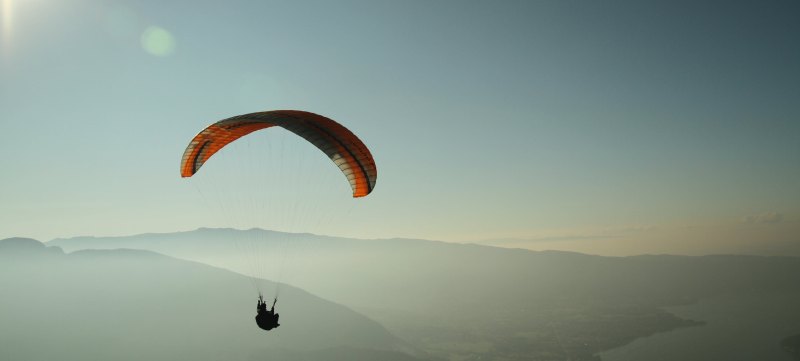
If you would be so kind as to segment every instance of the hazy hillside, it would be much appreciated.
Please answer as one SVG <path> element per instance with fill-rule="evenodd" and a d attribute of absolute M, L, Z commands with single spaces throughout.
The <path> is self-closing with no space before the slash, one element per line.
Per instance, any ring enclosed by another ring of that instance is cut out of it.
<path fill-rule="evenodd" d="M 705 257 L 660 256 L 602 257 L 562 252 L 541 252 L 408 239 L 362 240 L 257 230 L 202 229 L 194 231 L 166 234 L 147 234 L 128 237 L 103 238 L 85 237 L 50 241 L 68 250 L 94 248 L 142 248 L 248 273 L 255 272 L 246 262 L 256 251 L 257 259 L 270 265 L 289 259 L 279 273 L 285 281 L 355 308 L 382 323 L 398 335 L 435 355 L 463 359 L 502 357 L 513 359 L 595 359 L 595 352 L 620 346 L 640 337 L 681 327 L 695 326 L 703 323 L 679 318 L 663 310 L 663 306 L 691 303 L 703 298 L 742 294 L 791 292 L 799 289 L 800 259 L 784 257 L 711 256 Z"/>
<path fill-rule="evenodd" d="M 281 256 L 288 260 L 278 274 L 284 275 L 283 280 L 354 308 L 387 326 L 392 332 L 435 355 L 457 359 L 503 358 L 514 359 L 596 359 L 595 353 L 620 346 L 640 337 L 681 327 L 697 326 L 703 323 L 679 318 L 663 310 L 663 306 L 686 304 L 705 298 L 760 293 L 780 293 L 800 290 L 796 278 L 800 271 L 800 259 L 787 257 L 720 256 L 694 257 L 672 256 L 603 257 L 563 252 L 542 252 L 409 239 L 362 240 L 257 230 L 202 229 L 194 231 L 166 234 L 147 234 L 128 237 L 103 238 L 85 237 L 50 241 L 68 250 L 119 247 L 149 249 L 182 258 L 195 260 L 247 273 L 255 271 L 247 262 L 256 251 L 256 259 L 268 264 L 281 263 Z"/>
<path fill-rule="evenodd" d="M 254 290 L 248 278 L 225 270 L 140 250 L 82 251 L 66 254 L 56 247 L 46 247 L 35 240 L 17 238 L 0 241 L 0 360 L 85 360 L 92 359 L 123 360 L 216 360 L 243 359 L 252 360 L 275 359 L 272 353 L 277 351 L 283 360 L 328 360 L 328 350 L 339 359 L 373 360 L 376 353 L 386 360 L 412 360 L 416 358 L 395 351 L 408 348 L 378 324 L 349 309 L 289 286 L 284 287 L 277 309 L 281 315 L 281 328 L 268 333 L 257 328 L 253 320 L 255 309 Z"/>
<path fill-rule="evenodd" d="M 463 309 L 452 309 L 454 304 L 485 308 L 487 300 L 493 305 L 517 305 L 520 300 L 548 303 L 580 299 L 587 303 L 613 301 L 660 306 L 690 302 L 698 298 L 727 293 L 785 290 L 796 286 L 796 273 L 800 268 L 800 258 L 785 257 L 729 256 L 694 257 L 659 255 L 628 257 L 603 257 L 564 252 L 540 252 L 475 245 L 404 239 L 362 240 L 302 234 L 289 234 L 263 230 L 200 229 L 196 231 L 106 238 L 82 237 L 54 240 L 48 243 L 68 250 L 129 248 L 150 250 L 176 257 L 198 261 L 247 273 L 254 270 L 247 265 L 250 249 L 259 249 L 264 263 L 278 263 L 272 259 L 285 258 L 280 274 L 283 279 L 328 298 L 358 307 L 377 307 L 407 310 L 421 310 L 444 307 L 460 313 Z M 242 251 L 242 244 L 259 244 Z"/>

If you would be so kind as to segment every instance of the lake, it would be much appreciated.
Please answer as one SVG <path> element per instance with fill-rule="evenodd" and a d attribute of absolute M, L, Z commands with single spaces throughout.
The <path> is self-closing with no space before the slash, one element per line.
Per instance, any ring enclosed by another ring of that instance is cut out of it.
<path fill-rule="evenodd" d="M 692 305 L 666 308 L 666 310 L 682 318 L 704 321 L 706 325 L 678 329 L 642 338 L 622 347 L 603 352 L 599 354 L 603 361 L 676 361 L 706 361 L 710 360 L 743 361 L 792 361 L 793 359 L 781 349 L 779 343 L 783 338 L 800 332 L 800 293 L 781 294 L 753 295 L 707 299 Z"/>

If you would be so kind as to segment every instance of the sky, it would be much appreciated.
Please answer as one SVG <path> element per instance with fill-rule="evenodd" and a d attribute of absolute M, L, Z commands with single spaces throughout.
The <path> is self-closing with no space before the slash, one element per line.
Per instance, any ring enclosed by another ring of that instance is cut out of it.
<path fill-rule="evenodd" d="M 188 230 L 200 227 L 253 227 L 363 238 L 406 237 L 614 255 L 653 253 L 693 254 L 730 253 L 800 255 L 800 17 L 800 3 L 793 1 L 202 1 L 0 0 L 0 237 L 27 236 L 42 240 L 81 235 L 121 235 Z M 347 126 L 368 145 L 378 165 L 378 183 L 370 197 L 352 200 L 345 180 L 323 155 L 289 134 L 265 131 L 220 153 L 190 180 L 179 178 L 179 158 L 191 138 L 208 124 L 234 115 L 272 109 L 299 109 L 325 115 Z"/>

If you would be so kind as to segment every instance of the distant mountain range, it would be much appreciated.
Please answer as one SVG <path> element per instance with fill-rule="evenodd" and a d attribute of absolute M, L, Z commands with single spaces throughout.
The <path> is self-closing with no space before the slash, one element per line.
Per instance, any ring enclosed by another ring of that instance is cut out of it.
<path fill-rule="evenodd" d="M 54 240 L 48 243 L 68 250 L 129 248 L 150 250 L 178 258 L 196 261 L 248 274 L 284 281 L 358 310 L 388 327 L 390 331 L 433 354 L 445 358 L 536 356 L 555 359 L 596 359 L 594 353 L 626 344 L 635 338 L 680 327 L 697 326 L 698 322 L 680 319 L 662 310 L 664 306 L 687 304 L 705 298 L 740 294 L 794 292 L 799 290 L 800 258 L 786 257 L 730 256 L 725 255 L 697 257 L 659 255 L 627 257 L 604 257 L 565 252 L 537 252 L 477 245 L 406 239 L 363 240 L 305 234 L 291 234 L 265 230 L 200 229 L 193 231 L 163 234 L 147 234 L 125 237 L 81 237 Z M 253 262 L 282 267 L 264 268 L 253 267 Z"/>
<path fill-rule="evenodd" d="M 53 240 L 47 243 L 67 250 L 126 248 L 148 250 L 178 258 L 201 262 L 247 274 L 264 270 L 246 264 L 253 261 L 269 264 L 284 263 L 274 274 L 256 275 L 272 279 L 280 278 L 333 300 L 357 307 L 413 310 L 435 306 L 452 310 L 454 302 L 469 307 L 514 303 L 520 300 L 543 302 L 566 298 L 636 303 L 658 306 L 675 305 L 722 293 L 779 290 L 794 286 L 800 258 L 722 255 L 701 257 L 658 255 L 623 257 L 600 257 L 568 252 L 548 251 L 541 252 L 476 245 L 409 239 L 384 239 L 368 240 L 276 232 L 267 230 L 199 229 L 194 231 L 160 234 L 146 234 L 124 237 L 80 237 Z"/>
<path fill-rule="evenodd" d="M 278 353 L 281 360 L 374 360 L 377 355 L 386 360 L 419 360 L 408 345 L 388 332 L 383 326 L 344 306 L 327 301 L 295 287 L 284 286 L 276 309 L 281 315 L 281 328 L 268 332 L 258 329 L 254 323 L 256 297 L 249 277 L 211 266 L 173 258 L 149 251 L 128 249 L 106 250 L 87 250 L 65 253 L 58 247 L 23 238 L 0 239 L 0 360 L 273 360 Z"/>

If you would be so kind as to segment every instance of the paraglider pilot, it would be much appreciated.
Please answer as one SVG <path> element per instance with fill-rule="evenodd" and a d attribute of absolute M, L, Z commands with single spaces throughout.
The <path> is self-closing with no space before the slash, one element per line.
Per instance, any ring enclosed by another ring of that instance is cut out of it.
<path fill-rule="evenodd" d="M 263 301 L 263 297 L 260 293 L 257 306 L 257 314 L 255 318 L 257 325 L 261 328 L 268 331 L 278 327 L 280 325 L 278 322 L 279 318 L 279 314 L 274 312 L 274 307 L 277 301 L 277 298 L 274 299 L 271 309 L 267 311 L 267 303 Z"/>

